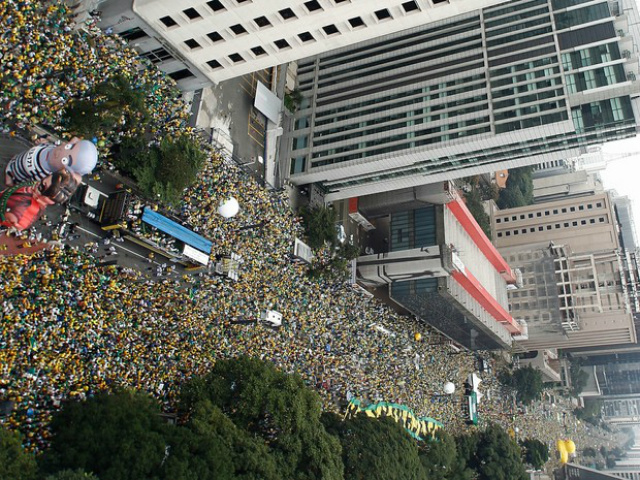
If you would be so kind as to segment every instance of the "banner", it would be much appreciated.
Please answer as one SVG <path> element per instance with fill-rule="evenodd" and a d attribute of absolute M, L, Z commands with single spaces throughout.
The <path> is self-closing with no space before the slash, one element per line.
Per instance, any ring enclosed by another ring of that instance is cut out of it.
<path fill-rule="evenodd" d="M 393 403 L 381 402 L 362 407 L 360 400 L 353 398 L 348 404 L 345 418 L 352 418 L 361 412 L 370 417 L 378 418 L 383 417 L 389 417 L 404 426 L 411 436 L 418 440 L 423 440 L 427 437 L 432 437 L 438 429 L 443 428 L 441 423 L 429 417 L 417 417 L 411 409 L 405 406 Z"/>

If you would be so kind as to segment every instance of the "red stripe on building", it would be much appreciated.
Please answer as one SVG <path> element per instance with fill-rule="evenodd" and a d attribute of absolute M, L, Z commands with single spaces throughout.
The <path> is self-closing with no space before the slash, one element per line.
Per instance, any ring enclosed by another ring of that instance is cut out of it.
<path fill-rule="evenodd" d="M 490 241 L 469 211 L 462 199 L 456 198 L 446 205 L 474 242 L 507 283 L 515 284 L 516 280 L 510 267 Z"/>
<path fill-rule="evenodd" d="M 490 315 L 499 322 L 512 334 L 517 334 L 521 333 L 520 326 L 513 318 L 481 284 L 471 273 L 466 267 L 464 273 L 457 271 L 452 272 L 451 277 L 459 283 Z"/>

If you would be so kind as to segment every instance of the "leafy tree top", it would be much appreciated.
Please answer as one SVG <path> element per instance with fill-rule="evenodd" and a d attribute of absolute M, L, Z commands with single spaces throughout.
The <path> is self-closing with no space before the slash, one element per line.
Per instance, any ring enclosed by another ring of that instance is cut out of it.
<path fill-rule="evenodd" d="M 277 460 L 278 471 L 282 478 L 295 479 L 342 479 L 341 447 L 337 439 L 328 434 L 320 422 L 321 404 L 319 396 L 305 385 L 298 375 L 288 375 L 275 369 L 273 365 L 256 359 L 241 357 L 236 359 L 219 361 L 208 375 L 193 380 L 182 389 L 180 408 L 182 412 L 193 415 L 201 401 L 207 400 L 222 411 L 237 427 L 263 440 Z"/>
<path fill-rule="evenodd" d="M 322 418 L 327 430 L 339 438 L 342 446 L 342 455 L 345 471 L 345 478 L 352 479 L 407 480 L 424 478 L 424 471 L 418 455 L 417 442 L 409 436 L 401 425 L 389 418 L 372 418 L 362 414 L 343 421 L 335 414 L 325 413 Z"/>
<path fill-rule="evenodd" d="M 23 449 L 20 434 L 8 431 L 4 428 L 0 427 L 0 479 L 23 480 L 31 480 L 36 478 L 37 471 L 35 457 Z"/>

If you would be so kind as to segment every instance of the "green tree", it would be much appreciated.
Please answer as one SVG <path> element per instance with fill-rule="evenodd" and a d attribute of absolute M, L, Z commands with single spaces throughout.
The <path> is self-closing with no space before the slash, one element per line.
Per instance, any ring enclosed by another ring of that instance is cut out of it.
<path fill-rule="evenodd" d="M 521 458 L 521 452 L 518 446 L 501 427 L 491 423 L 484 431 L 480 432 L 478 439 L 476 453 L 472 459 L 469 466 L 477 472 L 478 476 L 478 480 L 527 480 L 529 478 Z"/>
<path fill-rule="evenodd" d="M 602 400 L 592 399 L 586 400 L 583 408 L 576 408 L 573 412 L 577 419 L 584 421 L 593 425 L 597 425 L 600 423 L 602 415 L 602 408 L 603 404 Z"/>
<path fill-rule="evenodd" d="M 531 204 L 533 203 L 533 192 L 532 167 L 521 167 L 509 171 L 509 176 L 506 183 L 506 188 L 501 190 L 497 202 L 498 207 L 502 209 L 509 208 L 513 208 Z"/>
<path fill-rule="evenodd" d="M 285 93 L 284 102 L 285 107 L 289 112 L 294 113 L 298 108 L 303 98 L 302 93 L 298 89 L 294 89 L 289 93 Z"/>
<path fill-rule="evenodd" d="M 474 188 L 465 194 L 465 199 L 466 205 L 472 215 L 487 237 L 491 237 L 490 219 L 488 215 L 485 211 L 482 203 L 482 199 L 478 188 Z"/>
<path fill-rule="evenodd" d="M 237 359 L 218 361 L 208 375 L 194 379 L 182 388 L 180 403 L 180 411 L 188 415 L 196 414 L 200 402 L 207 400 L 220 409 L 239 429 L 247 432 L 250 437 L 261 439 L 276 460 L 277 470 L 281 478 L 306 480 L 319 479 L 331 480 L 344 478 L 339 439 L 328 434 L 320 421 L 321 403 L 318 395 L 306 386 L 298 375 L 288 375 L 275 369 L 274 365 L 255 359 L 242 357 Z"/>
<path fill-rule="evenodd" d="M 578 359 L 572 359 L 570 363 L 570 368 L 569 368 L 571 384 L 570 394 L 574 397 L 578 397 L 582 392 L 584 388 L 587 384 L 589 377 L 588 373 L 582 370 L 582 362 Z"/>
<path fill-rule="evenodd" d="M 90 473 L 87 473 L 81 470 L 76 470 L 66 469 L 60 471 L 53 475 L 46 477 L 46 480 L 98 480 L 98 477 Z"/>
<path fill-rule="evenodd" d="M 277 480 L 281 478 L 278 473 L 276 460 L 263 440 L 239 428 L 217 407 L 207 399 L 197 402 L 193 413 L 181 435 L 182 439 L 176 439 L 171 449 L 176 452 L 167 464 L 166 479 L 185 478 L 185 473 L 180 474 L 180 470 L 198 473 L 197 478 L 213 478 L 220 480 L 228 478 L 239 480 Z M 183 432 L 188 429 L 188 435 Z"/>
<path fill-rule="evenodd" d="M 538 398 L 544 389 L 544 385 L 541 372 L 529 365 L 518 369 L 512 374 L 504 373 L 502 376 L 502 381 L 516 390 L 517 398 L 520 402 L 527 404 Z"/>
<path fill-rule="evenodd" d="M 338 255 L 342 258 L 348 260 L 352 260 L 357 258 L 360 256 L 361 250 L 359 246 L 350 244 L 351 243 L 346 243 L 340 247 L 338 251 Z"/>
<path fill-rule="evenodd" d="M 418 453 L 417 442 L 408 435 L 402 426 L 392 419 L 386 418 L 373 418 L 363 415 L 359 415 L 351 419 L 342 421 L 336 414 L 326 413 L 321 418 L 329 433 L 338 437 L 342 446 L 342 459 L 344 464 L 345 478 L 352 479 L 407 480 L 424 478 L 424 474 Z"/>
<path fill-rule="evenodd" d="M 343 458 L 346 478 L 365 478 L 385 480 L 422 479 L 424 474 L 418 451 L 416 440 L 410 437 L 401 425 L 391 418 L 371 418 L 364 415 L 359 415 L 352 419 L 344 421 L 339 436 L 343 450 Z"/>
<path fill-rule="evenodd" d="M 197 179 L 198 174 L 204 163 L 206 156 L 196 141 L 189 137 L 182 135 L 172 138 L 167 136 L 157 145 L 148 146 L 144 137 L 125 139 L 114 151 L 114 163 L 125 173 L 132 176 L 143 193 L 151 198 L 171 204 L 176 204 L 180 202 L 183 191 Z"/>
<path fill-rule="evenodd" d="M 22 446 L 21 436 L 17 433 L 9 431 L 4 428 L 0 427 L 0 479 L 23 480 L 30 480 L 36 478 L 37 468 L 35 458 L 32 454 L 26 452 Z"/>
<path fill-rule="evenodd" d="M 42 459 L 42 466 L 46 472 L 53 473 L 63 469 L 79 468 L 95 474 L 102 480 L 136 480 L 155 477 L 159 474 L 161 464 L 165 456 L 167 426 L 160 417 L 160 408 L 147 394 L 126 391 L 114 394 L 101 393 L 83 402 L 71 401 L 66 403 L 63 409 L 54 416 L 51 425 L 52 433 L 51 446 Z"/>
<path fill-rule="evenodd" d="M 590 457 L 595 457 L 597 454 L 596 450 L 592 447 L 585 447 L 582 452 L 583 456 Z"/>
<path fill-rule="evenodd" d="M 327 241 L 334 246 L 337 241 L 336 223 L 337 215 L 336 210 L 330 207 L 322 206 L 315 208 L 310 208 L 306 207 L 301 209 L 300 213 L 305 231 L 308 245 L 313 249 L 320 249 Z"/>
<path fill-rule="evenodd" d="M 546 444 L 536 439 L 527 438 L 520 443 L 523 450 L 524 457 L 526 462 L 538 470 L 542 468 L 549 458 L 549 450 Z"/>
<path fill-rule="evenodd" d="M 460 461 L 456 444 L 455 438 L 448 434 L 443 430 L 438 430 L 433 440 L 427 442 L 420 447 L 420 459 L 427 479 L 432 480 L 447 480 L 451 478 L 454 473 L 458 468 Z"/>
<path fill-rule="evenodd" d="M 146 90 L 134 87 L 125 75 L 117 75 L 97 85 L 88 92 L 88 97 L 73 100 L 68 104 L 63 113 L 63 124 L 68 131 L 76 135 L 85 136 L 92 136 L 102 134 L 108 134 L 119 125 L 129 125 L 144 128 L 149 116 L 146 106 Z"/>

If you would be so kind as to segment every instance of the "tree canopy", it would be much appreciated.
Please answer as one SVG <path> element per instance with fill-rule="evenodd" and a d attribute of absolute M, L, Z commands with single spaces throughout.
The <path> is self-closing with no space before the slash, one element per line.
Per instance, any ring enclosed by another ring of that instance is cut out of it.
<path fill-rule="evenodd" d="M 125 138 L 114 151 L 114 163 L 125 173 L 132 176 L 143 193 L 150 198 L 172 204 L 177 204 L 181 201 L 182 192 L 196 180 L 206 158 L 195 140 L 183 135 L 175 137 L 166 137 L 158 144 L 149 145 L 145 137 Z"/>
<path fill-rule="evenodd" d="M 79 469 L 75 470 L 68 469 L 62 470 L 57 473 L 53 475 L 48 476 L 45 480 L 100 480 L 96 476 L 90 473 L 87 473 Z"/>
<path fill-rule="evenodd" d="M 319 396 L 305 385 L 299 376 L 286 374 L 275 369 L 271 364 L 255 359 L 242 357 L 234 360 L 218 361 L 210 374 L 193 380 L 183 388 L 181 399 L 181 412 L 194 414 L 198 410 L 199 402 L 206 400 L 219 409 L 239 428 L 247 432 L 251 437 L 260 437 L 276 460 L 278 472 L 281 478 L 306 480 L 315 479 L 342 479 L 341 447 L 338 439 L 328 434 L 320 421 L 321 405 Z"/>
<path fill-rule="evenodd" d="M 147 92 L 143 89 L 135 88 L 124 74 L 115 76 L 97 85 L 88 91 L 85 98 L 78 98 L 69 102 L 63 114 L 63 123 L 68 131 L 76 135 L 90 137 L 108 134 L 120 124 L 135 124 L 143 127 L 150 117 L 146 107 L 146 98 Z"/>
<path fill-rule="evenodd" d="M 538 470 L 542 468 L 549 458 L 549 449 L 546 444 L 536 439 L 528 438 L 521 442 L 524 456 L 526 462 Z"/>
<path fill-rule="evenodd" d="M 54 416 L 51 424 L 52 434 L 50 449 L 45 452 L 42 462 L 45 471 L 52 474 L 65 469 L 79 469 L 96 474 L 101 480 L 137 480 L 143 478 L 152 478 L 159 475 L 161 464 L 165 455 L 167 425 L 161 419 L 159 406 L 147 394 L 124 391 L 116 394 L 101 393 L 83 402 L 73 401 L 67 402 L 62 410 Z"/>
<path fill-rule="evenodd" d="M 528 439 L 519 447 L 499 426 L 491 425 L 485 430 L 453 438 L 442 431 L 426 444 L 411 438 L 402 425 L 389 418 L 379 419 L 361 415 L 345 420 L 333 413 L 322 413 L 320 397 L 305 385 L 299 376 L 283 373 L 267 362 L 243 357 L 218 361 L 209 374 L 194 378 L 182 387 L 176 425 L 165 422 L 157 403 L 147 393 L 127 391 L 99 394 L 84 401 L 69 401 L 53 416 L 50 448 L 40 457 L 41 474 L 38 478 L 34 459 L 24 452 L 16 435 L 0 429 L 0 477 L 21 480 L 139 480 L 341 480 L 345 479 L 416 480 L 524 480 L 522 455 L 534 466 L 544 463 L 544 452 L 536 442 Z"/>
<path fill-rule="evenodd" d="M 342 456 L 345 478 L 349 479 L 396 480 L 416 480 L 424 478 L 417 447 L 415 440 L 409 436 L 402 426 L 392 419 L 388 418 L 373 418 L 362 415 L 343 421 L 337 415 L 324 413 L 322 418 L 325 425 L 330 433 L 338 437 L 342 446 Z"/>
<path fill-rule="evenodd" d="M 480 192 L 475 186 L 471 191 L 465 194 L 465 203 L 470 212 L 487 237 L 491 238 L 490 218 L 484 209 Z"/>
<path fill-rule="evenodd" d="M 330 207 L 323 206 L 314 208 L 305 207 L 301 209 L 300 213 L 302 220 L 308 245 L 313 249 L 319 249 L 327 242 L 333 245 L 337 242 L 337 235 L 336 226 L 337 215 L 336 210 Z"/>
<path fill-rule="evenodd" d="M 36 479 L 37 467 L 34 456 L 23 449 L 20 435 L 0 427 L 0 479 L 25 480 Z"/>
<path fill-rule="evenodd" d="M 420 460 L 427 479 L 432 480 L 459 480 L 471 478 L 473 473 L 471 470 L 467 468 L 465 462 L 460 462 L 458 449 L 456 439 L 442 430 L 438 430 L 434 438 L 420 446 Z"/>
<path fill-rule="evenodd" d="M 472 455 L 467 464 L 476 471 L 478 475 L 478 480 L 525 480 L 530 479 L 522 462 L 520 449 L 513 439 L 499 426 L 492 424 L 487 427 L 484 431 L 477 433 L 477 439 L 475 455 Z"/>
<path fill-rule="evenodd" d="M 503 373 L 502 377 L 502 381 L 516 390 L 517 399 L 522 403 L 527 404 L 538 398 L 544 389 L 544 385 L 541 372 L 529 365 L 518 369 L 513 374 Z"/>
<path fill-rule="evenodd" d="M 584 388 L 587 384 L 589 377 L 588 373 L 582 370 L 582 362 L 578 359 L 572 359 L 570 363 L 569 374 L 570 372 L 571 385 L 570 394 L 574 397 L 578 397 L 582 392 Z"/>
<path fill-rule="evenodd" d="M 509 170 L 509 176 L 506 183 L 506 187 L 500 191 L 497 203 L 498 207 L 502 209 L 519 207 L 532 204 L 534 199 L 533 196 L 533 182 L 532 177 L 533 167 L 522 167 Z"/>

